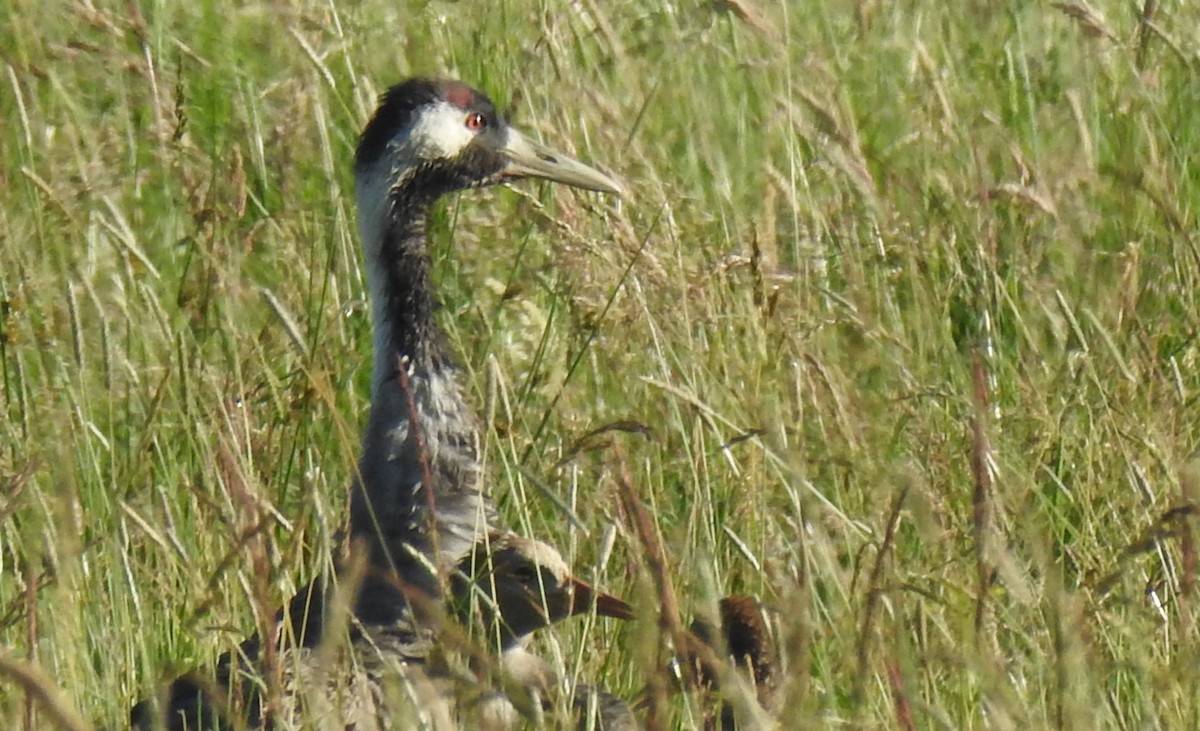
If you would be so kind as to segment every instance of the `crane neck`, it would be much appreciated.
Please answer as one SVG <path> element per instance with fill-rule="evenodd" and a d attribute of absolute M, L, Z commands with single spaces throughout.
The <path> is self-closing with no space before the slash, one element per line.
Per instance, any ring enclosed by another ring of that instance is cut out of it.
<path fill-rule="evenodd" d="M 373 364 L 371 386 L 371 411 L 391 414 L 393 419 L 408 420 L 414 379 L 420 381 L 438 369 L 452 372 L 457 369 L 445 352 L 444 335 L 434 319 L 439 306 L 432 280 L 432 263 L 428 253 L 427 223 L 435 197 L 420 194 L 419 187 L 392 179 L 391 171 L 380 165 L 358 171 L 356 190 L 360 236 L 364 252 L 373 326 Z"/>
<path fill-rule="evenodd" d="M 372 405 L 384 405 L 387 401 L 401 397 L 406 373 L 408 378 L 432 369 L 446 359 L 441 352 L 444 336 L 434 317 L 439 305 L 432 282 L 432 265 L 427 249 L 427 221 L 430 206 L 398 201 L 375 231 L 362 230 L 365 242 L 369 236 L 379 241 L 367 250 L 375 249 L 376 255 L 368 259 L 368 279 L 372 308 L 374 357 L 372 375 Z"/>
<path fill-rule="evenodd" d="M 421 192 L 420 187 L 360 170 L 357 191 L 360 233 L 365 254 L 373 320 L 374 346 L 371 404 L 359 467 L 359 483 L 352 492 L 350 533 L 368 544 L 373 567 L 395 569 L 405 581 L 425 586 L 433 596 L 439 588 L 427 568 L 453 566 L 474 544 L 481 513 L 488 511 L 480 492 L 479 437 L 475 416 L 459 380 L 459 371 L 434 316 L 439 305 L 434 289 L 427 239 L 427 222 L 436 196 Z"/>

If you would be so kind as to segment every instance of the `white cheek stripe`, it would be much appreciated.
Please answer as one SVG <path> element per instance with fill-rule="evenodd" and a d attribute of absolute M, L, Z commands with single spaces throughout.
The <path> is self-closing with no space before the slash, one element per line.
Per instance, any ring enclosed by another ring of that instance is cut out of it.
<path fill-rule="evenodd" d="M 398 159 L 435 159 L 457 156 L 474 138 L 476 133 L 466 127 L 467 112 L 445 101 L 438 101 L 420 112 L 414 124 L 390 143 L 397 147 Z"/>

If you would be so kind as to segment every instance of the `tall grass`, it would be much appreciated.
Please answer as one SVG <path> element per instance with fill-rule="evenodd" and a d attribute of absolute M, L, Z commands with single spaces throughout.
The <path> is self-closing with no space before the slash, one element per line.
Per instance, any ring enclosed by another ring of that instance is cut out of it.
<path fill-rule="evenodd" d="M 579 572 L 640 603 L 648 621 L 631 626 L 568 624 L 539 640 L 541 653 L 630 699 L 662 670 L 648 554 L 619 498 L 622 471 L 653 517 L 683 614 L 710 614 L 721 594 L 758 593 L 774 609 L 787 670 L 785 728 L 1190 728 L 1200 726 L 1196 529 L 1200 303 L 1196 208 L 1200 187 L 1200 8 L 1190 3 L 1118 3 L 654 2 L 46 3 L 12 0 L 0 26 L 0 409 L 0 719 L 5 727 L 121 725 L 130 704 L 171 673 L 212 662 L 325 563 L 342 517 L 367 402 L 369 322 L 354 223 L 350 161 L 356 134 L 382 88 L 411 73 L 452 74 L 488 90 L 518 124 L 620 176 L 632 193 L 623 203 L 535 184 L 463 195 L 444 206 L 434 228 L 445 323 L 462 355 L 487 432 L 490 485 L 508 524 L 561 546 Z M 655 710 L 661 728 L 691 728 L 702 712 L 691 698 Z"/>

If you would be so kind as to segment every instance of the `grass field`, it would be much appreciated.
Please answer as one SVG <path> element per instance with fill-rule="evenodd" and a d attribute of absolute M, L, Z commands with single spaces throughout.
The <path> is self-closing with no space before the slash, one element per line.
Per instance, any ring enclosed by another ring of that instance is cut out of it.
<path fill-rule="evenodd" d="M 637 603 L 647 620 L 633 625 L 567 623 L 538 639 L 541 654 L 631 700 L 660 672 L 654 574 L 620 497 L 622 469 L 655 520 L 685 622 L 731 591 L 759 594 L 775 611 L 787 672 L 782 728 L 1200 729 L 1200 522 L 1200 239 L 1200 3 L 1146 1 L 1146 22 L 1131 3 L 961 2 L 426 2 L 7 2 L 0 15 L 0 646 L 0 727 L 121 727 L 131 704 L 171 674 L 213 662 L 326 563 L 343 515 L 368 399 L 370 325 L 354 220 L 351 161 L 356 134 L 383 88 L 412 73 L 452 74 L 488 91 L 519 126 L 623 179 L 631 194 L 622 202 L 533 183 L 457 196 L 444 206 L 434 229 L 443 313 L 486 425 L 490 487 L 509 525 L 562 547 L 580 574 Z M 676 697 L 650 709 L 656 729 L 692 728 L 703 712 L 695 699 Z"/>

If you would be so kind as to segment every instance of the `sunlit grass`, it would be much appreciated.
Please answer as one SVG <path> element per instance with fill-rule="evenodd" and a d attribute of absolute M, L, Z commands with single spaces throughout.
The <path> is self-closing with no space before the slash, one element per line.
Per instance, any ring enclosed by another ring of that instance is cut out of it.
<path fill-rule="evenodd" d="M 3 11 L 0 158 L 0 564 L 1 721 L 37 729 L 53 722 L 44 706 L 119 728 L 131 704 L 173 673 L 210 663 L 331 559 L 367 405 L 370 329 L 354 222 L 350 162 L 356 134 L 379 91 L 410 73 L 454 74 L 489 91 L 518 125 L 617 175 L 632 192 L 623 203 L 532 183 L 450 199 L 434 226 L 443 315 L 487 424 L 490 486 L 509 526 L 561 546 L 581 575 L 638 602 L 649 620 L 658 607 L 644 549 L 618 496 L 623 468 L 655 520 L 685 620 L 732 591 L 759 594 L 775 609 L 788 672 L 784 728 L 1189 728 L 1199 726 L 1195 531 L 1200 257 L 1196 239 L 1199 11 L 1189 3 L 1159 3 L 1150 27 L 1127 4 L 849 3 L 533 3 L 171 4 L 12 3 Z M 544 655 L 632 701 L 659 671 L 658 630 L 650 620 L 635 626 L 566 624 L 537 642 Z M 690 728 L 700 710 L 681 698 L 659 711 L 665 728 Z"/>

